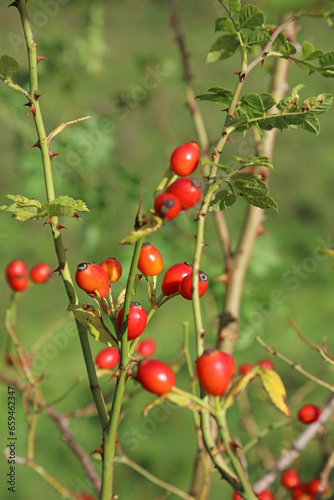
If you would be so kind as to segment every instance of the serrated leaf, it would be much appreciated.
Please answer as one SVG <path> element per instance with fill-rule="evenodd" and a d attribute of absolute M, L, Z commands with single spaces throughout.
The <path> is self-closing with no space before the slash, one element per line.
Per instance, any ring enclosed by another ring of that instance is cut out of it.
<path fill-rule="evenodd" d="M 66 196 L 60 196 L 50 202 L 50 203 L 42 205 L 44 206 L 47 212 L 49 217 L 57 216 L 58 217 L 71 217 L 80 218 L 78 211 L 89 211 L 85 203 L 81 200 L 74 200 L 73 198 Z"/>
<path fill-rule="evenodd" d="M 292 55 L 296 54 L 297 50 L 294 44 L 288 41 L 287 41 L 286 45 L 287 51 L 290 55 Z"/>
<path fill-rule="evenodd" d="M 268 192 L 268 188 L 266 184 L 262 180 L 259 176 L 246 172 L 241 172 L 237 171 L 230 177 L 230 181 L 234 187 L 241 191 L 245 188 L 247 188 Z"/>
<path fill-rule="evenodd" d="M 333 96 L 332 94 L 324 93 L 325 94 L 320 94 L 317 96 L 311 97 L 307 99 L 303 102 L 302 109 L 303 109 L 307 112 L 311 113 L 320 114 L 326 112 L 331 106 L 333 102 Z"/>
<path fill-rule="evenodd" d="M 240 0 L 226 0 L 226 4 L 227 4 L 229 9 L 231 13 L 234 13 L 239 12 L 241 5 L 241 4 Z"/>
<path fill-rule="evenodd" d="M 291 409 L 287 405 L 285 400 L 286 396 L 286 391 L 283 383 L 279 375 L 273 370 L 267 370 L 262 368 L 259 373 L 265 390 L 273 403 L 284 415 L 289 416 L 293 416 Z"/>
<path fill-rule="evenodd" d="M 311 52 L 308 56 L 303 59 L 306 61 L 308 61 L 313 60 L 320 57 L 324 54 L 324 51 L 321 49 L 316 49 L 315 51 Z"/>
<path fill-rule="evenodd" d="M 239 394 L 245 390 L 250 381 L 254 379 L 259 373 L 261 367 L 255 366 L 246 374 L 236 379 L 233 383 L 230 389 L 226 395 L 225 400 L 222 407 L 227 408 L 231 407 L 234 401 Z"/>
<path fill-rule="evenodd" d="M 169 392 L 169 393 L 159 396 L 150 403 L 146 405 L 143 411 L 143 416 L 146 417 L 151 409 L 156 406 L 159 405 L 165 401 L 169 401 L 179 407 L 187 408 L 193 411 L 209 411 L 214 410 L 203 401 L 200 405 L 200 399 L 197 403 L 185 394 L 181 394 L 173 392 Z"/>
<path fill-rule="evenodd" d="M 216 20 L 215 27 L 215 32 L 219 31 L 224 32 L 226 32 L 230 34 L 235 34 L 236 32 L 235 26 L 233 24 L 231 20 L 231 19 L 222 17 L 224 18 L 219 18 Z"/>
<path fill-rule="evenodd" d="M 330 52 L 325 53 L 320 57 L 319 58 L 319 63 L 322 68 L 328 66 L 333 65 L 334 63 L 334 51 L 330 51 Z"/>
<path fill-rule="evenodd" d="M 215 199 L 210 203 L 209 210 L 212 211 L 216 212 L 224 210 L 234 204 L 237 198 L 231 191 L 225 190 L 221 190 L 215 195 Z"/>
<path fill-rule="evenodd" d="M 250 29 L 254 29 L 261 26 L 265 23 L 265 17 L 263 12 L 253 5 L 244 5 L 240 10 L 238 17 L 239 25 L 241 30 L 245 28 Z"/>
<path fill-rule="evenodd" d="M 68 307 L 68 310 L 72 312 L 76 320 L 81 324 L 86 327 L 89 332 L 95 339 L 97 341 L 107 345 L 108 346 L 118 347 L 118 344 L 114 340 L 111 335 L 111 333 L 106 326 L 103 321 L 100 310 L 96 307 L 91 305 L 81 304 L 76 305 L 71 303 Z"/>
<path fill-rule="evenodd" d="M 311 43 L 307 41 L 304 41 L 302 45 L 302 55 L 303 59 L 306 59 L 308 56 L 314 52 L 314 45 Z"/>
<path fill-rule="evenodd" d="M 264 115 L 266 111 L 275 105 L 276 101 L 270 93 L 263 93 L 259 94 L 255 93 L 251 93 L 243 96 L 240 102 L 243 107 L 245 106 L 248 107 L 252 110 L 257 112 L 257 114 Z"/>
<path fill-rule="evenodd" d="M 233 93 L 227 89 L 226 89 L 222 87 L 210 87 L 207 91 L 211 93 L 209 94 L 201 94 L 197 96 L 196 95 L 196 99 L 206 101 L 210 101 L 215 102 L 222 106 L 227 107 L 229 107 L 231 101 L 233 97 Z"/>
<path fill-rule="evenodd" d="M 246 45 L 261 44 L 267 43 L 267 42 L 271 40 L 271 37 L 269 33 L 265 31 L 253 31 L 244 36 L 243 35 L 243 40 Z"/>
<path fill-rule="evenodd" d="M 137 240 L 143 236 L 147 236 L 158 230 L 162 227 L 162 219 L 155 215 L 154 211 L 151 210 L 143 214 L 141 227 L 137 230 L 131 231 L 129 235 L 125 237 L 121 240 L 120 244 L 134 244 Z"/>
<path fill-rule="evenodd" d="M 67 196 L 61 196 L 55 199 L 51 202 L 47 204 L 41 204 L 38 200 L 32 199 L 19 195 L 6 195 L 6 197 L 14 201 L 14 203 L 8 206 L 5 205 L 0 207 L 0 211 L 6 211 L 11 212 L 13 217 L 15 217 L 18 221 L 35 220 L 56 216 L 81 218 L 77 211 L 89 211 L 85 203 L 80 200 L 75 200 Z"/>
<path fill-rule="evenodd" d="M 207 63 L 212 63 L 217 61 L 221 59 L 226 59 L 232 56 L 236 51 L 239 45 L 238 39 L 236 35 L 232 35 L 224 35 L 218 38 L 211 47 L 206 60 Z"/>
<path fill-rule="evenodd" d="M 321 249 L 318 252 L 319 255 L 323 255 L 328 256 L 333 259 L 334 259 L 334 250 L 330 249 L 325 248 Z"/>
<path fill-rule="evenodd" d="M 272 209 L 278 212 L 278 205 L 268 194 L 263 191 L 257 189 L 247 188 L 243 186 L 235 186 L 239 191 L 238 195 L 254 206 L 263 209 Z"/>
<path fill-rule="evenodd" d="M 12 75 L 19 69 L 19 65 L 17 61 L 13 58 L 9 56 L 5 55 L 0 57 L 0 74 L 5 78 L 11 78 Z"/>

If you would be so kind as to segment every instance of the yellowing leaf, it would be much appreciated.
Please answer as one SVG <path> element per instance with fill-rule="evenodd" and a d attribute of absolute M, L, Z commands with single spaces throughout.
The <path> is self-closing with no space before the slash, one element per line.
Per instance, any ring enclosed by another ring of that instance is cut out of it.
<path fill-rule="evenodd" d="M 118 345 L 111 333 L 106 326 L 103 321 L 100 310 L 98 308 L 91 305 L 81 304 L 78 305 L 70 304 L 68 308 L 69 311 L 72 311 L 76 320 L 87 328 L 90 334 L 94 337 L 96 341 L 106 344 L 107 346 L 111 346 L 118 347 Z"/>
<path fill-rule="evenodd" d="M 334 258 L 334 250 L 329 249 L 325 248 L 321 249 L 320 249 L 318 253 L 320 254 L 318 255 L 323 255 L 328 256 L 332 258 Z"/>
<path fill-rule="evenodd" d="M 225 403 L 224 401 L 223 407 L 227 409 L 232 405 L 236 397 L 243 391 L 244 391 L 250 381 L 257 375 L 258 375 L 261 368 L 256 366 L 246 374 L 236 379 L 232 386 L 228 392 L 225 398 Z"/>
<path fill-rule="evenodd" d="M 289 416 L 293 416 L 291 409 L 287 405 L 285 399 L 286 395 L 286 391 L 283 383 L 279 375 L 275 371 L 271 370 L 267 370 L 263 368 L 260 368 L 259 372 L 264 388 L 271 400 L 274 404 L 284 415 Z"/>

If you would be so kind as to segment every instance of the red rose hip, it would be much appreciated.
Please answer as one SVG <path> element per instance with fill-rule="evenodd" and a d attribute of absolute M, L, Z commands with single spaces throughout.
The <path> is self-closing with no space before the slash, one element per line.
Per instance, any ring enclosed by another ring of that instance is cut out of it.
<path fill-rule="evenodd" d="M 32 267 L 30 271 L 30 279 L 36 284 L 42 284 L 44 283 L 50 278 L 51 274 L 51 267 L 47 264 L 41 263 Z"/>
<path fill-rule="evenodd" d="M 128 319 L 128 334 L 127 336 L 129 340 L 133 340 L 141 335 L 145 329 L 147 322 L 147 316 L 145 311 L 138 302 L 131 302 L 130 305 Z M 119 312 L 117 316 L 117 325 L 120 333 L 122 329 L 122 325 L 124 306 Z"/>
<path fill-rule="evenodd" d="M 300 408 L 300 409 L 298 413 L 298 417 L 299 421 L 305 424 L 310 424 L 316 421 L 317 421 L 321 414 L 321 408 L 315 405 L 311 404 L 307 404 Z"/>
<path fill-rule="evenodd" d="M 100 265 L 100 266 L 106 273 L 108 277 L 110 283 L 114 283 L 118 281 L 120 278 L 122 274 L 122 267 L 121 265 L 116 258 L 112 257 L 109 257 L 103 261 Z"/>
<path fill-rule="evenodd" d="M 163 266 L 163 260 L 161 255 L 159 251 L 153 246 L 149 242 L 145 242 L 142 246 L 137 266 L 139 271 L 146 276 L 155 276 L 161 273 Z"/>
<path fill-rule="evenodd" d="M 161 286 L 162 292 L 167 296 L 169 296 L 178 292 L 179 292 L 179 286 L 182 279 L 189 274 L 192 274 L 192 264 L 186 262 L 184 263 L 175 264 L 168 269 L 165 274 Z"/>
<path fill-rule="evenodd" d="M 138 382 L 142 385 L 143 388 L 152 393 L 159 395 L 165 394 L 171 391 L 175 384 L 175 374 L 168 365 L 163 362 L 159 360 L 144 360 L 139 362 L 138 366 L 137 377 Z"/>
<path fill-rule="evenodd" d="M 158 195 L 154 202 L 154 209 L 157 215 L 161 218 L 167 220 L 171 220 L 177 217 L 180 212 L 181 208 L 181 204 L 179 198 L 174 195 L 170 193 L 163 193 Z"/>
<path fill-rule="evenodd" d="M 197 204 L 201 197 L 202 192 L 201 187 L 201 182 L 196 178 L 179 178 L 169 186 L 166 192 L 171 193 L 179 198 L 181 205 L 181 210 L 186 210 L 191 208 Z"/>
<path fill-rule="evenodd" d="M 289 489 L 296 488 L 294 487 L 299 486 L 300 482 L 300 478 L 297 471 L 294 469 L 287 469 L 283 474 L 281 480 L 282 485 L 286 488 Z"/>
<path fill-rule="evenodd" d="M 226 391 L 231 379 L 231 362 L 227 358 L 225 354 L 227 354 L 213 348 L 211 349 L 206 349 L 202 355 L 196 360 L 196 370 L 198 379 L 200 384 L 207 393 L 214 396 L 221 396 Z"/>
<path fill-rule="evenodd" d="M 188 300 L 192 300 L 193 295 L 192 290 L 192 273 L 183 278 L 180 283 L 179 288 L 180 295 L 184 298 Z M 205 273 L 201 272 L 199 272 L 199 282 L 198 287 L 199 297 L 203 296 L 207 290 L 208 286 L 208 277 Z"/>
<path fill-rule="evenodd" d="M 173 152 L 170 159 L 170 166 L 173 172 L 180 176 L 185 177 L 191 174 L 196 169 L 199 162 L 200 156 L 200 150 L 199 145 L 195 142 L 188 142 L 177 147 Z"/>
<path fill-rule="evenodd" d="M 95 359 L 95 363 L 99 368 L 104 369 L 111 369 L 118 365 L 120 359 L 120 355 L 119 350 L 115 347 L 107 347 L 99 352 L 96 357 Z"/>

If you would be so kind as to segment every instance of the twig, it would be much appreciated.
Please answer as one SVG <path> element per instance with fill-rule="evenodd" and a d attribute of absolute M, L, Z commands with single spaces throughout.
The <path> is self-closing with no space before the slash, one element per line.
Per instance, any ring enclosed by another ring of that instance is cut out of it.
<path fill-rule="evenodd" d="M 327 421 L 334 410 L 334 394 L 329 400 L 327 404 L 322 408 L 322 412 L 319 420 L 308 426 L 293 442 L 291 447 L 287 450 L 283 452 L 270 471 L 265 474 L 253 486 L 255 492 L 258 493 L 269 487 L 276 479 L 281 472 L 290 466 L 290 465 L 299 455 L 309 442 L 317 433 L 322 424 Z"/>
<path fill-rule="evenodd" d="M 334 364 L 334 357 L 322 348 L 305 337 L 297 327 L 295 322 L 292 319 L 288 318 L 287 320 L 288 324 L 290 324 L 296 332 L 300 339 L 308 345 L 313 349 L 319 352 L 324 359 L 332 364 Z"/>
<path fill-rule="evenodd" d="M 173 485 L 162 480 L 158 478 L 142 467 L 137 463 L 126 456 L 118 443 L 117 449 L 119 456 L 115 456 L 115 462 L 127 465 L 129 467 L 134 470 L 147 479 L 152 483 L 166 490 L 171 493 L 173 493 L 180 498 L 187 500 L 194 500 L 196 498 Z"/>
<path fill-rule="evenodd" d="M 256 339 L 271 355 L 275 355 L 291 366 L 294 369 L 309 379 L 313 381 L 317 384 L 327 389 L 332 392 L 334 392 L 334 386 L 317 377 L 306 370 L 299 364 L 293 361 L 273 348 L 269 346 L 257 335 Z"/>

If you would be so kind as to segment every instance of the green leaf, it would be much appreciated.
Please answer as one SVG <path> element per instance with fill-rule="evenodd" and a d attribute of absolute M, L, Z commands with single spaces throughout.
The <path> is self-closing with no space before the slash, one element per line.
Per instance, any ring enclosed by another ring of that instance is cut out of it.
<path fill-rule="evenodd" d="M 199 100 L 215 102 L 222 106 L 227 107 L 229 107 L 233 97 L 233 93 L 230 91 L 222 87 L 210 87 L 207 91 L 211 93 L 209 94 L 201 94 L 195 97 Z"/>
<path fill-rule="evenodd" d="M 266 184 L 262 180 L 259 176 L 246 172 L 242 172 L 236 171 L 230 178 L 230 182 L 233 183 L 233 187 L 237 188 L 239 191 L 243 192 L 244 188 L 248 188 L 261 191 L 268 192 L 268 188 Z"/>
<path fill-rule="evenodd" d="M 89 211 L 85 203 L 81 200 L 74 200 L 73 198 L 66 196 L 59 196 L 52 201 L 48 204 L 43 205 L 43 208 L 45 208 L 49 217 L 57 216 L 58 217 L 68 217 L 81 218 L 77 211 Z"/>
<path fill-rule="evenodd" d="M 219 18 L 216 20 L 215 27 L 215 32 L 219 31 L 224 32 L 226 32 L 230 34 L 235 34 L 236 32 L 235 26 L 233 24 L 231 20 L 231 19 L 222 17 L 224 18 Z"/>
<path fill-rule="evenodd" d="M 267 42 L 271 40 L 271 37 L 269 33 L 265 31 L 256 31 L 246 34 L 248 35 L 243 36 L 243 40 L 246 45 L 261 44 L 267 43 Z"/>
<path fill-rule="evenodd" d="M 0 211 L 4 211 L 11 212 L 13 217 L 15 217 L 18 221 L 35 220 L 56 216 L 80 218 L 78 211 L 89 211 L 85 203 L 80 200 L 75 200 L 67 196 L 61 196 L 55 199 L 51 202 L 47 204 L 41 204 L 38 200 L 32 199 L 19 195 L 7 195 L 5 196 L 15 202 L 9 206 L 5 205 L 0 207 Z"/>
<path fill-rule="evenodd" d="M 0 57 L 0 74 L 5 78 L 11 78 L 12 75 L 19 69 L 19 65 L 17 61 L 13 58 L 9 56 L 5 55 Z"/>
<path fill-rule="evenodd" d="M 294 44 L 288 41 L 287 42 L 286 47 L 289 54 L 292 55 L 296 54 L 297 50 Z"/>
<path fill-rule="evenodd" d="M 246 5 L 241 8 L 238 17 L 239 24 L 241 30 L 245 28 L 250 29 L 254 29 L 261 26 L 265 23 L 265 17 L 263 12 L 253 5 Z"/>
<path fill-rule="evenodd" d="M 162 227 L 162 219 L 155 215 L 154 211 L 151 210 L 143 214 L 141 227 L 138 229 L 130 232 L 130 234 L 122 239 L 120 244 L 134 244 L 137 240 L 143 236 L 147 236 L 150 235 Z"/>
<path fill-rule="evenodd" d="M 324 54 L 320 57 L 319 58 L 319 63 L 322 68 L 325 67 L 329 66 L 333 64 L 334 64 L 334 51 L 331 51 Z"/>
<path fill-rule="evenodd" d="M 241 4 L 240 0 L 226 0 L 225 4 L 226 3 L 231 13 L 239 12 L 241 5 L 239 4 Z"/>
<path fill-rule="evenodd" d="M 255 156 L 251 155 L 247 158 L 245 158 L 234 156 L 233 157 L 236 161 L 240 163 L 242 168 L 261 166 L 267 167 L 270 168 L 274 168 L 274 166 L 269 157 L 265 156 Z"/>
<path fill-rule="evenodd" d="M 261 115 L 265 114 L 267 110 L 274 106 L 276 102 L 272 95 L 269 93 L 264 93 L 258 94 L 254 93 L 250 93 L 243 96 L 240 102 L 241 106 L 246 106 L 257 112 Z"/>
<path fill-rule="evenodd" d="M 308 61 L 316 59 L 320 57 L 324 54 L 324 51 L 322 49 L 318 49 L 313 52 L 311 52 L 308 56 L 303 59 L 306 61 Z"/>
<path fill-rule="evenodd" d="M 237 187 L 239 191 L 238 195 L 254 206 L 263 209 L 272 209 L 278 212 L 278 206 L 276 202 L 265 192 L 258 189 L 249 188 L 238 186 Z"/>
<path fill-rule="evenodd" d="M 206 62 L 211 63 L 215 62 L 221 59 L 226 59 L 232 56 L 236 51 L 239 45 L 238 39 L 236 35 L 232 35 L 224 35 L 218 38 L 217 39 L 212 46 L 208 54 Z"/>
<path fill-rule="evenodd" d="M 221 190 L 215 195 L 215 199 L 210 203 L 209 210 L 213 212 L 216 212 L 224 210 L 234 204 L 237 198 L 231 191 L 225 190 Z"/>
<path fill-rule="evenodd" d="M 283 383 L 279 375 L 275 371 L 262 368 L 259 372 L 264 388 L 268 395 L 271 400 L 274 404 L 284 415 L 289 416 L 293 416 L 291 409 L 287 405 L 285 400 L 286 396 L 286 391 Z"/>
<path fill-rule="evenodd" d="M 91 305 L 81 304 L 76 305 L 71 303 L 68 307 L 68 310 L 72 312 L 76 320 L 81 324 L 87 328 L 89 332 L 95 339 L 97 341 L 110 346 L 119 347 L 112 337 L 111 333 L 106 326 L 103 321 L 100 310 L 98 308 Z"/>
<path fill-rule="evenodd" d="M 302 45 L 302 55 L 303 59 L 306 59 L 308 56 L 314 52 L 314 45 L 311 43 L 307 41 L 304 41 Z"/>

